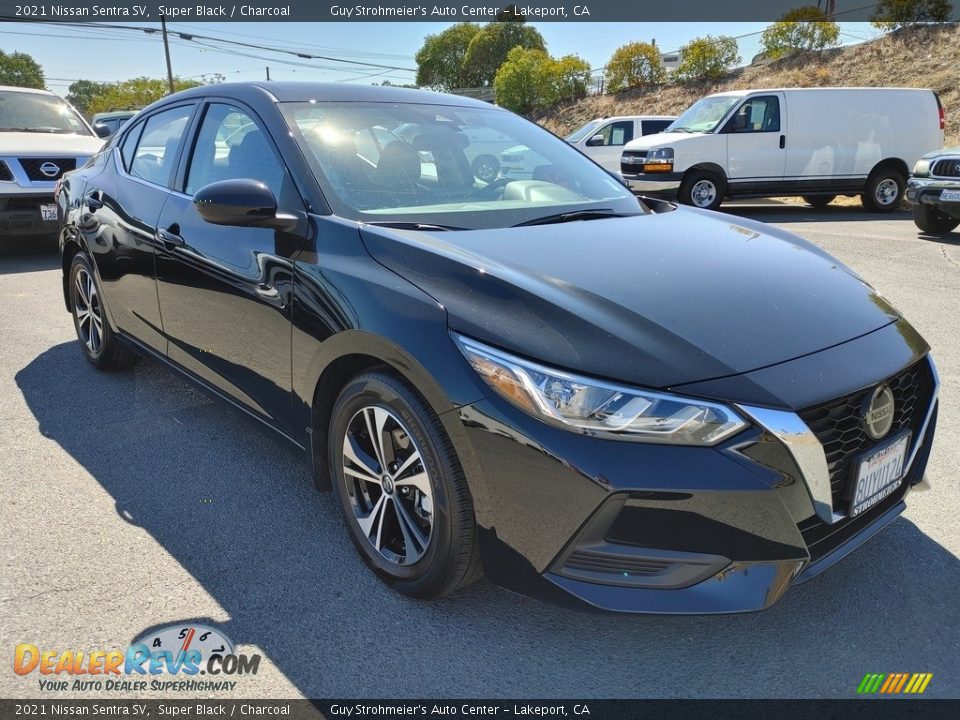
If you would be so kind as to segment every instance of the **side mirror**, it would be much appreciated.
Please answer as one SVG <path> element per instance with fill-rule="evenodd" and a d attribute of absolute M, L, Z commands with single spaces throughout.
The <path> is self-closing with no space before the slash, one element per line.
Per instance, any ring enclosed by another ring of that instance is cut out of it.
<path fill-rule="evenodd" d="M 277 201 L 272 191 L 262 182 L 251 179 L 233 179 L 211 183 L 199 189 L 194 195 L 193 202 L 200 216 L 211 224 L 240 227 L 263 227 L 292 232 L 299 224 L 300 217 L 277 213 Z"/>
<path fill-rule="evenodd" d="M 595 147 L 604 145 L 604 136 L 600 134 L 597 134 L 587 140 L 586 145 L 588 147 Z"/>
<path fill-rule="evenodd" d="M 112 133 L 111 129 L 107 125 L 100 123 L 96 123 L 93 127 L 94 132 L 99 138 L 104 139 L 109 137 Z"/>

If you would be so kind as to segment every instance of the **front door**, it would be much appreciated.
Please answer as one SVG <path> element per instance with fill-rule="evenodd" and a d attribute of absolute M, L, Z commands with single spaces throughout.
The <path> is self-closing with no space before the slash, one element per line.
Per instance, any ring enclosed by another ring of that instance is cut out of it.
<path fill-rule="evenodd" d="M 169 343 L 168 356 L 173 360 L 279 429 L 291 432 L 291 304 L 293 281 L 293 259 L 302 241 L 285 233 L 266 228 L 217 226 L 204 221 L 197 212 L 191 198 L 198 189 L 215 181 L 251 178 L 265 183 L 276 194 L 281 211 L 304 210 L 302 201 L 268 134 L 250 111 L 231 104 L 213 102 L 206 105 L 182 179 L 181 192 L 173 193 L 162 211 L 158 226 L 157 274 L 159 302 Z"/>
<path fill-rule="evenodd" d="M 731 186 L 735 190 L 737 185 L 768 187 L 770 181 L 782 181 L 785 172 L 786 154 L 785 150 L 786 130 L 786 117 L 783 93 L 773 93 L 747 98 L 736 110 L 726 123 L 722 132 L 727 141 L 727 171 Z"/>

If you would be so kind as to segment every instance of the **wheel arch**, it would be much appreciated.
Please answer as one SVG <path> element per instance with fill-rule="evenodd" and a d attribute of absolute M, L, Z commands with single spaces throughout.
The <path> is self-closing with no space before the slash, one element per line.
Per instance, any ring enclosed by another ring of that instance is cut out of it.
<path fill-rule="evenodd" d="M 717 175 L 721 178 L 725 185 L 728 184 L 728 179 L 724 168 L 718 164 L 711 162 L 701 162 L 689 167 L 685 172 L 684 170 L 683 180 L 686 181 L 691 173 L 698 171 L 706 171 Z"/>
<path fill-rule="evenodd" d="M 888 169 L 893 169 L 900 173 L 905 181 L 910 175 L 910 171 L 906 162 L 900 158 L 886 158 L 875 164 L 869 173 L 868 178 L 873 176 L 879 172 Z"/>

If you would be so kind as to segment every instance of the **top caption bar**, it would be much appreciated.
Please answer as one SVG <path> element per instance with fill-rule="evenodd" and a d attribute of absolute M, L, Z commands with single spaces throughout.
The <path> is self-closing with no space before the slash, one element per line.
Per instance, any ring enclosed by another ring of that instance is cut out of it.
<path fill-rule="evenodd" d="M 574 2 L 517 3 L 475 2 L 424 3 L 385 1 L 378 3 L 331 2 L 327 0 L 288 0 L 284 2 L 206 3 L 184 0 L 109 2 L 100 3 L 76 0 L 48 3 L 16 3 L 0 0 L 0 20 L 38 22 L 118 22 L 159 21 L 162 15 L 169 21 L 212 22 L 292 21 L 297 22 L 487 22 L 495 20 L 515 8 L 528 22 L 647 22 L 670 21 L 710 22 L 772 21 L 799 7 L 819 7 L 839 21 L 870 21 L 877 11 L 878 0 L 702 0 L 687 0 L 681 3 L 667 3 L 662 0 L 578 0 Z M 960 21 L 960 0 L 955 0 L 949 14 L 952 21 Z"/>

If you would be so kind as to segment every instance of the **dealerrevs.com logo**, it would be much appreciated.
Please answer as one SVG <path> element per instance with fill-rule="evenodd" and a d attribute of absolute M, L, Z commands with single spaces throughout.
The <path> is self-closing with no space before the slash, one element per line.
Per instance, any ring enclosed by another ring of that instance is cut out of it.
<path fill-rule="evenodd" d="M 128 692 L 149 690 L 168 691 L 232 691 L 238 683 L 231 677 L 257 674 L 261 658 L 259 654 L 247 655 L 235 652 L 233 644 L 221 631 L 204 625 L 186 624 L 166 625 L 142 633 L 125 649 L 83 651 L 46 649 L 30 643 L 17 644 L 14 655 L 14 672 L 21 676 L 37 676 L 40 691 L 101 691 Z"/>

